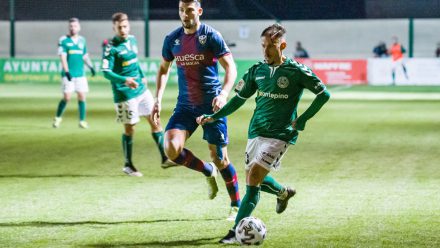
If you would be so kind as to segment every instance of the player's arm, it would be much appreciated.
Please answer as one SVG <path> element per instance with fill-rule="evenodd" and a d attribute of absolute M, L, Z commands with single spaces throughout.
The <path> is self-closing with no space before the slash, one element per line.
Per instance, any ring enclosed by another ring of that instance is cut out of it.
<path fill-rule="evenodd" d="M 96 75 L 96 71 L 95 70 L 92 62 L 90 58 L 88 53 L 87 53 L 83 55 L 83 60 L 87 67 L 90 69 L 92 76 L 95 76 Z"/>
<path fill-rule="evenodd" d="M 172 64 L 172 61 L 169 61 L 163 58 L 159 68 L 156 79 L 156 89 L 155 102 L 152 114 L 153 116 L 153 120 L 157 123 L 158 119 L 160 118 L 161 104 L 162 98 L 165 90 Z"/>
<path fill-rule="evenodd" d="M 294 129 L 301 131 L 304 130 L 306 122 L 314 116 L 330 98 L 330 93 L 325 88 L 324 90 L 317 94 L 311 105 L 307 108 L 305 112 L 300 115 L 297 119 L 293 121 L 292 125 Z"/>
<path fill-rule="evenodd" d="M 237 84 L 235 88 L 236 95 L 232 98 L 219 110 L 213 114 L 209 115 L 203 115 L 197 118 L 197 123 L 202 125 L 208 122 L 212 122 L 218 119 L 222 118 L 231 114 L 241 107 L 246 101 L 250 97 L 256 92 L 257 88 L 254 78 L 253 68 L 249 69 L 242 78 Z"/>
<path fill-rule="evenodd" d="M 224 68 L 225 72 L 224 82 L 223 87 L 219 95 L 213 99 L 213 103 L 212 104 L 214 113 L 215 112 L 216 112 L 225 105 L 228 96 L 233 86 L 237 76 L 237 72 L 235 63 L 233 59 L 232 54 L 228 54 L 219 58 L 219 61 L 222 67 Z"/>
<path fill-rule="evenodd" d="M 58 54 L 60 57 L 62 68 L 69 82 L 72 78 L 69 71 L 67 60 L 67 50 L 62 40 L 64 38 L 60 38 L 60 40 L 58 46 Z"/>
<path fill-rule="evenodd" d="M 112 82 L 123 84 L 133 89 L 138 88 L 138 84 L 133 77 L 126 77 L 113 72 L 114 60 L 114 56 L 112 51 L 111 48 L 106 49 L 103 58 L 102 62 L 102 66 L 101 70 L 103 71 L 104 77 Z"/>
<path fill-rule="evenodd" d="M 303 113 L 296 119 L 292 123 L 292 127 L 297 130 L 300 131 L 304 130 L 307 121 L 313 117 L 322 107 L 330 98 L 330 94 L 323 83 L 321 81 L 307 66 L 301 65 L 300 68 L 302 72 L 301 77 L 301 82 L 303 86 L 313 92 L 316 96 L 311 105 L 307 108 L 305 112 Z"/>

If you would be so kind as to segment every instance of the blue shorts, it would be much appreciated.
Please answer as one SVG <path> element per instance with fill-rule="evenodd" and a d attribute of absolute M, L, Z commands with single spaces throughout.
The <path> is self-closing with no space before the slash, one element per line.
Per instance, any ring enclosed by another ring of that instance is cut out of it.
<path fill-rule="evenodd" d="M 196 121 L 196 118 L 204 114 L 213 114 L 212 107 L 211 105 L 192 107 L 194 106 L 181 106 L 177 105 L 166 127 L 166 131 L 172 129 L 186 130 L 190 133 L 190 137 L 197 128 L 199 126 Z M 208 123 L 202 126 L 203 130 L 203 139 L 206 140 L 210 144 L 219 146 L 223 146 L 228 144 L 227 122 L 226 116 L 212 123 Z"/>

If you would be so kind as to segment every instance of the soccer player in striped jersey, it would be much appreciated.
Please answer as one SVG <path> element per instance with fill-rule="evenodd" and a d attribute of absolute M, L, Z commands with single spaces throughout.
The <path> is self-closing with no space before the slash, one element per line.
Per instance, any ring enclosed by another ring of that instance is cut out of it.
<path fill-rule="evenodd" d="M 167 35 L 164 41 L 162 52 L 163 59 L 158 72 L 157 81 L 156 103 L 153 111 L 153 115 L 157 121 L 160 116 L 161 102 L 172 64 L 175 60 L 177 67 L 179 93 L 175 110 L 168 123 L 165 134 L 165 146 L 168 157 L 173 161 L 178 164 L 202 173 L 206 177 L 208 184 L 208 199 L 214 199 L 218 191 L 217 181 L 216 183 L 217 167 L 225 183 L 231 202 L 228 220 L 233 220 L 240 205 L 240 199 L 236 171 L 229 159 L 227 150 L 228 138 L 226 118 L 221 118 L 217 122 L 203 126 L 203 137 L 207 142 L 212 162 L 206 162 L 197 157 L 188 149 L 184 147 L 187 140 L 197 128 L 196 118 L 205 112 L 212 113 L 216 111 L 226 103 L 227 97 L 233 85 L 237 74 L 232 55 L 220 33 L 209 26 L 199 21 L 203 11 L 199 0 L 179 0 L 179 14 L 182 25 Z M 225 77 L 223 87 L 219 80 L 218 69 L 218 62 L 225 70 Z"/>
<path fill-rule="evenodd" d="M 286 209 L 289 199 L 295 195 L 295 189 L 282 185 L 269 175 L 269 171 L 279 169 L 282 158 L 291 144 L 295 144 L 298 137 L 298 131 L 304 130 L 307 121 L 315 115 L 328 100 L 330 95 L 325 86 L 317 76 L 307 67 L 286 57 L 283 52 L 287 45 L 284 35 L 286 31 L 281 25 L 275 24 L 265 28 L 261 35 L 261 42 L 265 61 L 258 63 L 251 67 L 235 87 L 236 95 L 224 107 L 214 114 L 204 115 L 197 118 L 198 123 L 204 125 L 231 114 L 245 103 L 253 94 L 257 92 L 255 110 L 249 125 L 248 140 L 245 156 L 246 184 L 246 192 L 239 210 L 233 227 L 219 243 L 236 243 L 235 230 L 240 220 L 251 215 L 260 198 L 260 191 L 275 195 L 277 199 L 276 212 L 281 213 Z M 304 89 L 308 89 L 317 96 L 305 112 L 298 116 L 297 107 Z"/>
<path fill-rule="evenodd" d="M 69 34 L 61 37 L 58 44 L 58 55 L 60 56 L 62 67 L 62 83 L 63 99 L 60 100 L 53 123 L 53 127 L 56 128 L 60 127 L 62 120 L 62 116 L 73 92 L 77 92 L 79 115 L 79 127 L 84 128 L 88 128 L 88 124 L 86 121 L 86 94 L 89 90 L 87 81 L 84 70 L 84 64 L 86 64 L 94 77 L 95 71 L 87 52 L 86 39 L 79 35 L 80 27 L 79 18 L 71 18 L 69 21 Z"/>
<path fill-rule="evenodd" d="M 124 125 L 124 132 L 122 136 L 122 144 L 125 160 L 125 164 L 122 171 L 128 175 L 140 177 L 143 174 L 137 170 L 132 161 L 133 137 L 135 130 L 135 125 L 140 121 L 140 117 L 145 117 L 151 127 L 152 135 L 161 154 L 162 160 L 162 167 L 165 168 L 174 165 L 166 156 L 163 148 L 163 132 L 160 123 L 156 123 L 150 118 L 154 102 L 153 96 L 146 85 L 146 80 L 138 62 L 138 48 L 136 38 L 129 34 L 130 28 L 128 17 L 125 13 L 115 13 L 112 18 L 114 31 L 116 35 L 105 47 L 103 53 L 102 68 L 105 78 L 111 81 L 114 102 L 117 115 L 117 121 Z"/>

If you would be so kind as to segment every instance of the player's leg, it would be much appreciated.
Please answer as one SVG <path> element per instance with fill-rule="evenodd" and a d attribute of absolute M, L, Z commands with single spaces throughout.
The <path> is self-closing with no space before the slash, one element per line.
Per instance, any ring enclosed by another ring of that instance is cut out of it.
<path fill-rule="evenodd" d="M 244 196 L 240 207 L 239 208 L 238 213 L 235 219 L 235 223 L 232 229 L 227 232 L 229 233 L 218 242 L 222 243 L 236 243 L 235 233 L 235 229 L 239 222 L 244 218 L 250 216 L 257 205 L 259 201 L 260 197 L 260 185 L 264 178 L 270 171 L 262 165 L 254 162 L 249 165 L 250 170 L 246 170 L 246 192 Z"/>
<path fill-rule="evenodd" d="M 404 63 L 403 62 L 402 60 L 401 64 L 405 77 L 407 80 L 409 79 L 406 67 Z"/>
<path fill-rule="evenodd" d="M 210 151 L 210 157 L 222 176 L 225 182 L 226 187 L 231 200 L 231 207 L 229 215 L 227 220 L 234 220 L 237 212 L 240 205 L 240 197 L 238 184 L 237 175 L 236 171 L 228 156 L 227 146 L 228 142 L 228 138 L 226 118 L 223 118 L 213 123 L 205 124 L 203 127 L 204 133 L 203 138 L 208 141 L 208 147 Z"/>
<path fill-rule="evenodd" d="M 56 114 L 53 123 L 53 127 L 57 129 L 60 125 L 62 121 L 62 117 L 65 111 L 67 105 L 71 98 L 71 95 L 74 90 L 74 86 L 73 82 L 68 81 L 66 77 L 63 77 L 61 86 L 63 94 L 63 97 L 58 104 Z"/>
<path fill-rule="evenodd" d="M 392 61 L 392 85 L 395 85 L 396 79 L 395 80 L 396 76 L 396 73 L 397 61 Z"/>
<path fill-rule="evenodd" d="M 210 164 L 203 161 L 197 157 L 188 149 L 184 148 L 185 142 L 189 136 L 188 131 L 184 130 L 176 129 L 170 129 L 165 132 L 165 143 L 164 145 L 166 153 L 169 159 L 178 164 L 186 167 L 200 172 L 204 174 L 205 176 L 210 177 L 212 176 L 214 170 L 214 166 Z"/>
<path fill-rule="evenodd" d="M 169 160 L 166 155 L 164 149 L 164 135 L 160 121 L 156 124 L 152 119 L 151 113 L 154 105 L 154 99 L 149 90 L 148 89 L 142 94 L 142 98 L 139 104 L 139 115 L 145 117 L 151 128 L 151 132 L 152 136 L 161 155 L 162 168 L 168 168 L 177 165 Z"/>
<path fill-rule="evenodd" d="M 237 174 L 235 169 L 228 156 L 227 148 L 226 144 L 224 147 L 209 144 L 210 155 L 212 160 L 218 169 L 225 183 L 225 185 L 231 201 L 230 205 L 231 207 L 227 220 L 234 221 L 237 214 L 241 202 L 239 190 Z M 222 159 L 220 159 L 219 156 L 220 151 L 222 155 Z"/>
<path fill-rule="evenodd" d="M 140 177 L 142 174 L 135 167 L 132 160 L 133 144 L 133 137 L 136 123 L 139 122 L 138 105 L 136 98 L 123 102 L 115 103 L 115 108 L 117 115 L 117 121 L 124 125 L 124 131 L 122 135 L 122 144 L 124 159 L 124 163 L 123 172 L 127 174 L 127 175 Z"/>
<path fill-rule="evenodd" d="M 79 127 L 84 128 L 84 129 L 88 128 L 88 124 L 86 121 L 86 95 L 89 90 L 88 85 L 88 83 L 86 77 L 80 77 L 76 78 L 73 78 L 72 81 L 74 81 L 75 85 L 75 89 L 77 93 L 78 102 L 79 118 Z"/>
<path fill-rule="evenodd" d="M 133 139 L 135 128 L 135 124 L 124 124 L 124 132 L 122 136 L 122 140 L 123 152 L 125 160 L 124 169 L 123 167 L 123 172 L 131 176 L 141 177 L 142 173 L 137 170 L 134 165 L 132 161 L 133 145 Z"/>
<path fill-rule="evenodd" d="M 203 161 L 197 157 L 188 149 L 184 148 L 185 142 L 196 129 L 198 125 L 195 120 L 196 114 L 192 113 L 191 109 L 187 109 L 183 107 L 176 107 L 176 108 L 167 125 L 165 134 L 164 145 L 167 157 L 175 163 L 200 172 L 206 176 L 208 181 L 208 199 L 214 199 L 218 191 L 217 183 L 215 179 L 217 175 L 217 170 L 214 165 Z"/>

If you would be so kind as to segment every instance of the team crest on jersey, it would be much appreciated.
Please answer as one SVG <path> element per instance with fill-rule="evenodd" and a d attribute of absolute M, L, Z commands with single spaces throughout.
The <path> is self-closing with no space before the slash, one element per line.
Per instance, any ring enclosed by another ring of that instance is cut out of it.
<path fill-rule="evenodd" d="M 200 35 L 198 38 L 201 45 L 204 45 L 206 43 L 207 37 L 206 35 Z"/>
<path fill-rule="evenodd" d="M 289 83 L 289 81 L 287 77 L 282 76 L 278 78 L 277 83 L 278 87 L 282 88 L 283 89 L 288 87 Z"/>
<path fill-rule="evenodd" d="M 245 83 L 243 79 L 241 79 L 237 84 L 235 88 L 236 91 L 241 91 L 243 88 Z"/>
<path fill-rule="evenodd" d="M 83 43 L 79 43 L 78 45 L 79 49 L 83 50 L 82 49 L 84 48 L 84 44 Z"/>
<path fill-rule="evenodd" d="M 134 44 L 132 48 L 134 53 L 137 54 L 138 54 L 138 47 L 135 45 Z"/>
<path fill-rule="evenodd" d="M 177 39 L 175 40 L 174 41 L 174 45 L 176 46 L 180 45 L 180 41 L 181 40 Z"/>

